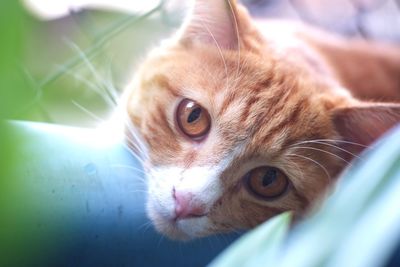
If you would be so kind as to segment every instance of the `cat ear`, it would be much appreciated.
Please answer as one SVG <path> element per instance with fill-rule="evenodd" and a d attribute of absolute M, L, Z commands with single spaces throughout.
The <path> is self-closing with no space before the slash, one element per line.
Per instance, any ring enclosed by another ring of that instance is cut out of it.
<path fill-rule="evenodd" d="M 236 49 L 238 46 L 238 30 L 237 17 L 236 0 L 194 0 L 191 13 L 182 29 L 181 36 L 181 40 L 184 42 L 198 42 L 202 43 L 213 44 L 222 49 Z"/>
<path fill-rule="evenodd" d="M 355 153 L 359 153 L 363 150 L 364 146 L 368 146 L 388 130 L 400 122 L 400 104 L 395 104 L 370 103 L 366 104 L 360 104 L 359 106 L 355 106 L 343 108 L 339 108 L 333 111 L 333 122 L 337 131 L 341 137 L 343 141 L 357 143 L 358 145 L 347 143 L 346 148 Z"/>

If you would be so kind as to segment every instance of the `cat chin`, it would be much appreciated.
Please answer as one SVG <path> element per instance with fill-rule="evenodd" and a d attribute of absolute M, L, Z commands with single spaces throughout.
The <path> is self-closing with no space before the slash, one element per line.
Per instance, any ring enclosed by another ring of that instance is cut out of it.
<path fill-rule="evenodd" d="M 157 231 L 162 234 L 174 240 L 184 241 L 188 241 L 192 239 L 203 237 L 212 234 L 205 231 L 201 225 L 204 225 L 204 221 L 208 221 L 208 218 L 204 217 L 205 218 L 194 218 L 175 221 L 168 221 L 164 219 L 158 220 L 160 219 L 152 219 L 154 225 Z"/>
<path fill-rule="evenodd" d="M 207 216 L 204 216 L 196 218 L 192 218 L 176 220 L 172 218 L 165 216 L 154 209 L 148 206 L 147 211 L 148 216 L 151 220 L 157 231 L 173 240 L 188 241 L 192 239 L 206 236 L 210 234 L 207 230 L 210 226 L 210 221 Z"/>

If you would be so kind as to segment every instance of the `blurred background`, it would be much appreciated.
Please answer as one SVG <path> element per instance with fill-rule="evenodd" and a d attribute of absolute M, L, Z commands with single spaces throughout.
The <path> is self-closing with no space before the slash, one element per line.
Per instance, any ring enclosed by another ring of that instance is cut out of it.
<path fill-rule="evenodd" d="M 21 119 L 84 126 L 93 126 L 106 117 L 114 108 L 106 94 L 117 93 L 122 91 L 131 78 L 138 63 L 144 56 L 164 38 L 170 35 L 181 23 L 190 1 L 172 0 L 163 2 L 155 0 L 144 1 L 70 0 L 55 1 L 38 0 L 2 1 L 1 15 L 2 25 L 2 54 L 6 60 L 2 60 L 1 113 L 8 118 Z M 389 42 L 400 42 L 400 0 L 242 0 L 255 17 L 287 18 L 304 21 L 347 36 L 353 36 Z"/>
<path fill-rule="evenodd" d="M 141 59 L 164 38 L 168 36 L 178 28 L 191 1 L 177 0 L 164 1 L 150 0 L 143 1 L 121 0 L 29 0 L 23 1 L 1 0 L 0 8 L 0 119 L 10 119 L 45 122 L 75 126 L 94 127 L 110 115 L 115 107 L 115 99 L 128 83 Z M 348 36 L 388 42 L 400 43 L 400 0 L 242 0 L 255 17 L 285 18 L 303 21 Z M 20 177 L 12 177 L 11 171 L 25 162 L 17 152 L 19 148 L 31 140 L 22 140 L 7 130 L 0 124 L 0 254 L 6 250 L 10 253 L 17 252 L 13 247 L 22 247 L 26 253 L 25 257 L 36 256 L 44 249 L 30 246 L 27 239 L 35 240 L 34 244 L 41 244 L 51 249 L 52 245 L 42 241 L 47 240 L 45 236 L 30 236 L 30 232 L 22 222 L 39 215 L 34 213 L 29 204 L 29 200 L 38 197 L 16 190 L 23 181 Z M 56 235 L 54 229 L 47 229 L 48 235 Z M 24 202 L 12 201 L 21 198 Z"/>

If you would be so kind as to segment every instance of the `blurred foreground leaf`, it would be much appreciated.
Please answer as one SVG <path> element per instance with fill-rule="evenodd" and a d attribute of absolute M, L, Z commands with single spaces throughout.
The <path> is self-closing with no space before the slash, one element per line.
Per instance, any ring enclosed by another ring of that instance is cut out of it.
<path fill-rule="evenodd" d="M 0 32 L 1 36 L 0 51 L 0 118 L 16 118 L 18 112 L 26 106 L 33 97 L 35 93 L 30 87 L 25 77 L 22 61 L 23 51 L 25 45 L 25 40 L 26 34 L 29 30 L 29 19 L 25 16 L 19 3 L 19 1 L 0 1 Z"/>
<path fill-rule="evenodd" d="M 267 253 L 269 257 L 273 257 L 282 243 L 288 231 L 290 222 L 290 213 L 285 213 L 275 217 L 252 231 L 231 246 L 218 257 L 210 266 L 213 267 L 221 267 L 226 266 L 233 267 L 237 266 L 239 267 L 251 264 L 257 264 L 258 260 Z"/>
<path fill-rule="evenodd" d="M 0 32 L 1 36 L 0 49 L 0 154 L 0 266 L 28 266 L 27 263 L 45 254 L 45 246 L 32 246 L 31 240 L 36 240 L 38 244 L 43 244 L 43 236 L 34 236 L 30 228 L 26 227 L 32 216 L 37 216 L 32 208 L 32 203 L 39 198 L 24 190 L 22 190 L 24 183 L 23 177 L 16 176 L 13 170 L 17 169 L 24 163 L 20 158 L 20 149 L 26 140 L 19 137 L 15 131 L 5 127 L 3 119 L 23 119 L 22 112 L 26 107 L 32 104 L 37 93 L 29 84 L 23 64 L 24 49 L 27 45 L 26 36 L 31 28 L 30 19 L 25 13 L 19 1 L 0 1 Z"/>

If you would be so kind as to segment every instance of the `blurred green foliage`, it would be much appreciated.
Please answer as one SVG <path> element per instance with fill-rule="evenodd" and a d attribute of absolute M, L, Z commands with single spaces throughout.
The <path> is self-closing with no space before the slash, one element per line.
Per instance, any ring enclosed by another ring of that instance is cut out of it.
<path fill-rule="evenodd" d="M 1 36 L 0 49 L 0 118 L 16 118 L 19 110 L 20 112 L 29 102 L 33 98 L 34 94 L 25 78 L 23 62 L 24 45 L 26 41 L 27 33 L 31 30 L 30 25 L 30 21 L 23 11 L 18 1 L 1 1 L 0 6 L 0 32 Z"/>
<path fill-rule="evenodd" d="M 23 141 L 16 137 L 16 134 L 6 129 L 2 123 L 1 120 L 21 118 L 20 114 L 31 102 L 35 95 L 24 73 L 23 59 L 24 51 L 24 45 L 26 41 L 27 33 L 31 30 L 30 25 L 30 20 L 26 15 L 18 1 L 0 1 L 0 31 L 1 37 L 0 50 L 0 149 L 1 153 L 0 160 L 0 250 L 2 255 L 0 258 L 0 266 L 10 266 L 8 260 L 21 258 L 21 252 L 29 259 L 36 249 L 25 246 L 29 241 L 30 236 L 25 230 L 19 222 L 24 222 L 31 216 L 27 202 L 19 200 L 29 199 L 30 195 L 21 195 L 19 189 L 22 184 L 21 180 L 13 175 L 13 170 L 21 164 L 18 160 L 18 149 Z"/>
<path fill-rule="evenodd" d="M 162 2 L 153 8 L 136 15 L 106 11 L 82 10 L 52 21 L 41 21 L 26 12 L 19 1 L 1 1 L 0 27 L 3 40 L 0 44 L 0 78 L 0 118 L 7 118 L 40 121 L 73 125 L 90 126 L 98 124 L 97 118 L 104 119 L 115 107 L 105 99 L 108 92 L 114 90 L 118 93 L 122 91 L 131 78 L 137 63 L 146 53 L 177 26 L 179 20 L 171 20 L 171 16 L 167 15 Z"/>
<path fill-rule="evenodd" d="M 34 86 L 40 93 L 40 105 L 30 110 L 26 117 L 30 120 L 53 122 L 77 126 L 90 126 L 98 124 L 98 118 L 104 119 L 114 110 L 114 105 L 108 101 L 108 94 L 115 92 L 120 93 L 132 77 L 137 62 L 154 46 L 175 27 L 176 23 L 170 21 L 163 15 L 163 6 L 159 5 L 138 15 L 124 14 L 107 11 L 82 10 L 69 16 L 53 21 L 35 21 L 33 29 L 28 35 L 28 42 L 29 46 L 25 47 L 24 65 L 28 72 Z"/>

